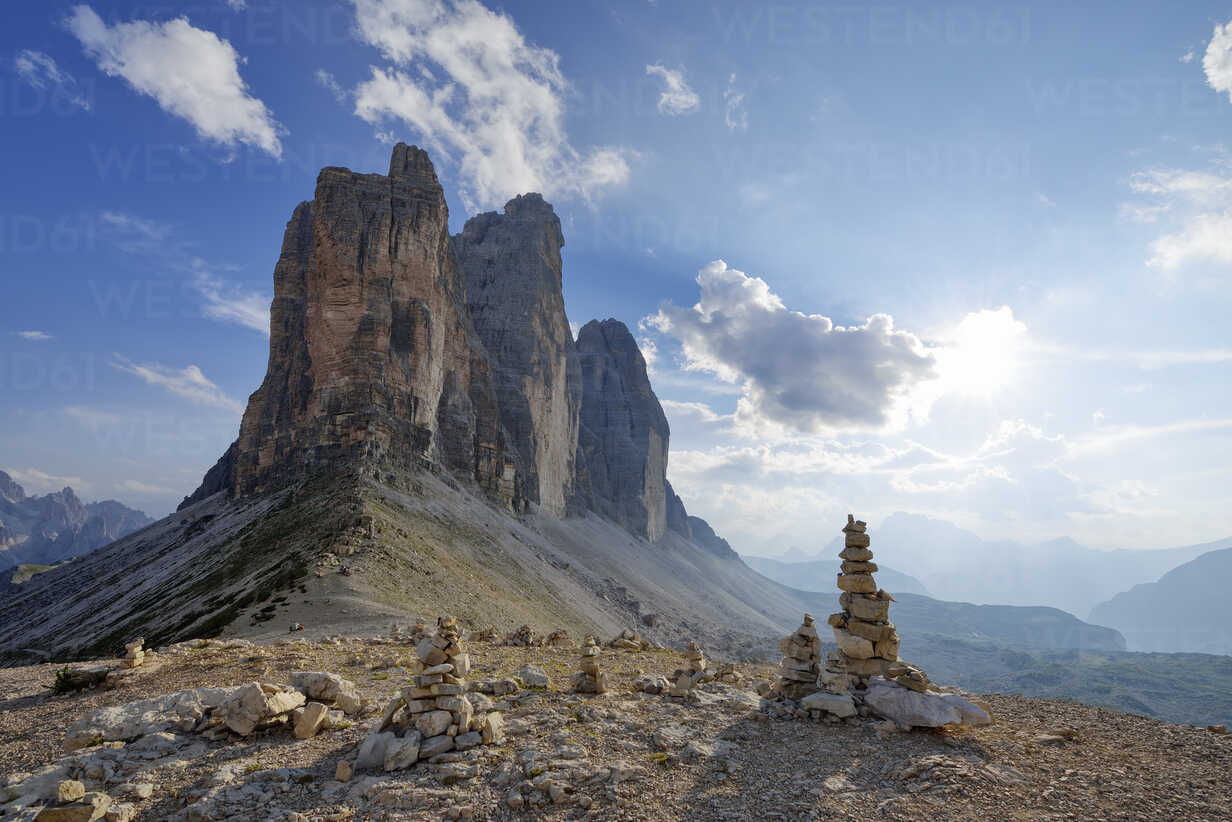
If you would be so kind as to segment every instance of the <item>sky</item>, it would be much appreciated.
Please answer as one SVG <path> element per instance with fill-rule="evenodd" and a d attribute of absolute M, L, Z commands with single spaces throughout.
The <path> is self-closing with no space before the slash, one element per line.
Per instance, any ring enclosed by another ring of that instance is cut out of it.
<path fill-rule="evenodd" d="M 244 404 L 265 373 L 272 274 L 286 221 L 325 165 L 384 172 L 392 141 L 427 147 L 447 192 L 452 228 L 526 190 L 543 191 L 563 220 L 566 306 L 572 323 L 616 316 L 638 335 L 672 428 L 669 478 L 688 506 L 746 554 L 821 549 L 850 511 L 873 523 L 899 510 L 945 519 L 989 539 L 1044 540 L 1066 535 L 1094 548 L 1178 546 L 1232 536 L 1232 347 L 1226 321 L 1232 307 L 1232 7 L 1211 3 L 981 3 L 509 2 L 498 6 L 469 0 L 198 0 L 193 3 L 9 1 L 0 30 L 0 296 L 0 466 L 36 494 L 71 485 L 86 499 L 117 498 L 157 516 L 170 512 L 235 437 Z"/>

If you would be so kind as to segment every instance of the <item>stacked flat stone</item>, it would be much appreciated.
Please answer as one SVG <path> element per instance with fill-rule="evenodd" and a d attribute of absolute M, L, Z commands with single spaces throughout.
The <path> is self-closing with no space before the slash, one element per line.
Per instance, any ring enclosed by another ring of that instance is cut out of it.
<path fill-rule="evenodd" d="M 776 689 L 780 695 L 790 700 L 798 700 L 818 690 L 817 681 L 820 671 L 820 641 L 812 615 L 805 613 L 801 626 L 791 635 L 780 640 L 780 651 L 784 654 L 780 666 L 780 678 Z"/>
<path fill-rule="evenodd" d="M 467 686 L 465 678 L 471 667 L 455 617 L 439 618 L 435 633 L 417 644 L 413 680 L 390 702 L 377 726 L 361 746 L 356 764 L 357 768 L 383 767 L 386 772 L 406 768 L 421 759 L 426 759 L 454 750 L 465 750 L 480 745 L 500 742 L 503 737 L 503 721 L 499 712 L 477 713 L 466 696 Z M 402 729 L 401 737 L 394 729 Z"/>
<path fill-rule="evenodd" d="M 606 693 L 608 689 L 607 675 L 601 671 L 599 664 L 599 657 L 601 650 L 593 636 L 588 635 L 584 638 L 581 648 L 579 664 L 580 671 L 574 675 L 573 684 L 573 691 L 580 693 L 592 693 L 599 694 Z"/>
<path fill-rule="evenodd" d="M 675 671 L 670 679 L 669 696 L 684 697 L 706 677 L 708 664 L 704 654 L 695 641 L 690 641 L 684 654 L 685 660 L 685 665 Z"/>
<path fill-rule="evenodd" d="M 140 637 L 130 642 L 125 644 L 125 653 L 124 665 L 129 668 L 136 668 L 143 664 L 145 657 L 145 652 L 143 649 L 144 639 Z"/>
<path fill-rule="evenodd" d="M 889 619 L 889 607 L 894 597 L 877 587 L 873 574 L 879 569 L 873 560 L 866 522 L 856 520 L 849 513 L 847 525 L 841 530 L 845 536 L 844 550 L 840 554 L 842 565 L 837 581 L 842 612 L 829 616 L 828 623 L 833 629 L 838 652 L 828 663 L 821 679 L 823 685 L 830 693 L 845 693 L 850 685 L 865 686 L 871 676 L 881 676 L 917 690 L 925 690 L 929 683 L 921 670 L 899 660 L 900 641 L 894 625 Z"/>

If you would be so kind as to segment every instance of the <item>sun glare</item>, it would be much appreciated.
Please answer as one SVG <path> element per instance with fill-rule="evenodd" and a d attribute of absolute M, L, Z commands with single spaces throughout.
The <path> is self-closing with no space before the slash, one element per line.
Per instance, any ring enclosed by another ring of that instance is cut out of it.
<path fill-rule="evenodd" d="M 1026 325 L 1014 318 L 1012 311 L 1007 305 L 996 309 L 969 313 L 942 341 L 941 345 L 935 350 L 940 380 L 947 391 L 967 396 L 988 397 L 1009 386 L 1014 380 L 1020 366 L 1019 356 L 1023 347 Z"/>

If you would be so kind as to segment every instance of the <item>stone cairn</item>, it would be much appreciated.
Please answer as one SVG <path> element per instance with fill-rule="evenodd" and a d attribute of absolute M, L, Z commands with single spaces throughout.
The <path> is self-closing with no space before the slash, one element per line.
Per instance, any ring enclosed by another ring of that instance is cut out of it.
<path fill-rule="evenodd" d="M 778 694 L 790 700 L 799 700 L 817 691 L 817 682 L 820 669 L 820 641 L 812 615 L 805 613 L 801 626 L 791 635 L 780 640 L 780 651 L 784 654 L 781 662 L 777 690 Z"/>
<path fill-rule="evenodd" d="M 504 644 L 509 646 L 518 647 L 541 647 L 544 643 L 544 637 L 535 632 L 530 625 L 524 624 L 515 631 L 506 637 Z"/>
<path fill-rule="evenodd" d="M 652 646 L 650 642 L 642 637 L 635 631 L 631 629 L 624 629 L 618 636 L 614 638 L 608 643 L 609 647 L 622 650 L 650 650 Z"/>
<path fill-rule="evenodd" d="M 587 693 L 602 694 L 608 691 L 608 682 L 607 675 L 601 671 L 599 664 L 599 655 L 601 650 L 593 636 L 587 635 L 582 642 L 579 663 L 580 671 L 573 677 L 573 690 L 578 693 Z"/>
<path fill-rule="evenodd" d="M 676 669 L 670 679 L 669 696 L 684 697 L 706 678 L 707 672 L 707 661 L 704 654 L 695 641 L 690 641 L 684 654 L 685 660 L 684 667 Z"/>
<path fill-rule="evenodd" d="M 143 649 L 144 640 L 141 636 L 125 645 L 125 654 L 124 665 L 128 668 L 136 668 L 141 666 L 145 659 L 145 652 Z"/>
<path fill-rule="evenodd" d="M 417 647 L 412 684 L 405 687 L 389 703 L 379 722 L 361 746 L 355 768 L 382 768 L 391 771 L 409 767 L 419 760 L 426 759 L 454 750 L 466 750 L 482 744 L 495 744 L 503 740 L 503 719 L 499 712 L 478 713 L 465 695 L 468 689 L 465 677 L 470 670 L 470 658 L 464 649 L 456 618 L 444 616 L 438 620 L 435 634 L 420 641 Z M 400 737 L 394 729 L 404 731 Z"/>
<path fill-rule="evenodd" d="M 879 569 L 873 560 L 866 523 L 850 515 L 844 528 L 845 546 L 839 557 L 843 560 L 837 579 L 842 612 L 829 616 L 828 623 L 833 629 L 838 652 L 831 657 L 821 678 L 823 686 L 829 693 L 845 693 L 853 685 L 864 688 L 872 676 L 881 676 L 917 691 L 926 691 L 931 684 L 921 669 L 899 661 L 900 641 L 893 623 L 889 621 L 889 607 L 894 597 L 877 587 L 873 574 Z"/>

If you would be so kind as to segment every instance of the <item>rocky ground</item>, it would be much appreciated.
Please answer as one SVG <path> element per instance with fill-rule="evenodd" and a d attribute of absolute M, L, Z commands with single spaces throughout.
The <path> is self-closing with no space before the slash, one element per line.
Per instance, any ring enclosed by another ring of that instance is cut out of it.
<path fill-rule="evenodd" d="M 687 700 L 633 692 L 633 681 L 644 675 L 667 675 L 684 663 L 679 653 L 604 649 L 599 659 L 613 686 L 608 694 L 584 697 L 567 691 L 579 657 L 576 648 L 525 648 L 470 641 L 471 681 L 517 676 L 524 665 L 536 665 L 550 676 L 549 688 L 525 688 L 496 699 L 504 701 L 507 735 L 502 745 L 480 747 L 390 774 L 360 771 L 345 783 L 334 780 L 339 761 L 350 761 L 390 695 L 407 681 L 412 647 L 407 640 L 338 638 L 245 647 L 203 642 L 148 656 L 146 664 L 122 676 L 115 688 L 54 697 L 49 690 L 59 665 L 0 669 L 0 780 L 11 786 L 30 773 L 60 761 L 90 790 L 104 791 L 138 819 L 332 820 L 578 818 L 645 820 L 712 819 L 1232 819 L 1232 736 L 1075 704 L 1002 695 L 980 695 L 997 722 L 991 727 L 935 732 L 897 732 L 869 719 L 833 724 L 769 718 L 752 686 L 773 673 L 766 666 L 736 665 L 741 680 L 705 683 Z M 79 718 L 101 707 L 203 686 L 238 685 L 254 681 L 288 683 L 294 670 L 332 671 L 354 681 L 370 705 L 352 724 L 299 741 L 285 724 L 244 737 L 170 732 L 65 755 L 65 732 Z M 30 809 L 9 818 L 35 818 Z"/>

